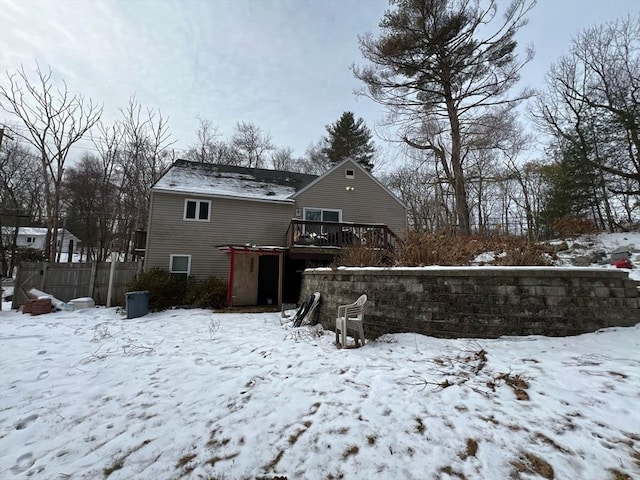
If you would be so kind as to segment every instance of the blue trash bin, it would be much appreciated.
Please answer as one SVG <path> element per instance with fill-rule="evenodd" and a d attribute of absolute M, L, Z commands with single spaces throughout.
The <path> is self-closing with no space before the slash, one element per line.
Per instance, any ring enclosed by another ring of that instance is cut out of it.
<path fill-rule="evenodd" d="M 149 311 L 149 291 L 134 291 L 125 293 L 127 319 L 137 318 L 146 315 Z"/>

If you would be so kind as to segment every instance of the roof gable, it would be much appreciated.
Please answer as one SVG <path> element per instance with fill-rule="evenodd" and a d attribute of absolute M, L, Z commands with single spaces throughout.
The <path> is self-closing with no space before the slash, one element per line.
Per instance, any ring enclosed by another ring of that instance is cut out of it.
<path fill-rule="evenodd" d="M 282 171 L 195 162 L 184 160 L 177 160 L 168 170 L 154 185 L 153 190 L 174 193 L 187 193 L 215 196 L 233 197 L 247 199 L 269 201 L 289 201 L 296 192 L 317 178 L 313 175 Z"/>
<path fill-rule="evenodd" d="M 351 159 L 347 159 L 337 164 L 329 170 L 296 192 L 291 198 L 295 198 L 321 181 L 335 171 L 342 168 L 347 164 L 358 169 L 372 180 L 406 210 L 408 208 L 405 203 L 401 200 L 389 189 L 367 170 L 358 163 Z"/>

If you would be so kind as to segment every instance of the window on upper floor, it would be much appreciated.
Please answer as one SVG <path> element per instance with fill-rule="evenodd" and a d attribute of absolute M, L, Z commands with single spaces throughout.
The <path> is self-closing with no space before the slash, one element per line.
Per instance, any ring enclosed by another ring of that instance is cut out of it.
<path fill-rule="evenodd" d="M 26 238 L 26 242 L 29 243 L 35 243 L 35 237 L 29 236 Z"/>
<path fill-rule="evenodd" d="M 346 169 L 345 172 L 345 178 L 350 179 L 354 179 L 355 177 L 355 173 L 353 169 Z"/>
<path fill-rule="evenodd" d="M 210 221 L 210 208 L 211 204 L 210 200 L 206 200 L 186 199 L 184 209 L 184 220 L 205 221 Z"/>
<path fill-rule="evenodd" d="M 171 254 L 170 257 L 170 267 L 169 269 L 171 273 L 176 273 L 189 275 L 190 273 L 191 255 Z"/>
<path fill-rule="evenodd" d="M 304 208 L 304 220 L 308 221 L 329 222 L 342 222 L 342 211 L 334 209 L 310 208 Z M 306 224 L 303 229 L 303 233 L 309 235 L 321 235 L 327 232 L 328 228 L 326 225 Z"/>
<path fill-rule="evenodd" d="M 305 208 L 304 211 L 304 219 L 311 221 L 336 222 L 341 222 L 342 211 L 333 209 L 327 209 Z"/>

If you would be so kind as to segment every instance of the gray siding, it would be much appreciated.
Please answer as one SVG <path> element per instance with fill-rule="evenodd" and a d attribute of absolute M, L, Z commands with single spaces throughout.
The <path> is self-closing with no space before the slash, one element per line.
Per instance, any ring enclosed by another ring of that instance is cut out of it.
<path fill-rule="evenodd" d="M 402 204 L 380 185 L 352 162 L 347 162 L 339 168 L 327 174 L 296 197 L 296 209 L 309 208 L 342 209 L 342 222 L 365 223 L 380 223 L 388 225 L 391 230 L 399 236 L 403 234 L 407 227 L 406 212 Z M 355 174 L 354 180 L 345 178 L 345 169 L 353 169 Z M 352 191 L 346 190 L 347 186 L 354 187 Z"/>
<path fill-rule="evenodd" d="M 229 255 L 218 250 L 218 245 L 286 245 L 286 233 L 295 211 L 294 205 L 201 196 L 152 192 L 151 207 L 145 263 L 145 269 L 156 267 L 169 269 L 170 254 L 191 255 L 191 275 L 201 279 L 213 275 L 227 280 L 229 265 Z M 187 221 L 183 220 L 185 198 L 193 198 L 211 200 L 211 220 L 207 222 Z"/>

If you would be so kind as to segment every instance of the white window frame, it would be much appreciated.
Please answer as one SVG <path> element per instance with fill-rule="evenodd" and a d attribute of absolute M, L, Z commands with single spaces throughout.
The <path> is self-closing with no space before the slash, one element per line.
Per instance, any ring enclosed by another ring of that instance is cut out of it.
<path fill-rule="evenodd" d="M 27 236 L 26 239 L 26 244 L 35 243 L 35 239 L 36 240 L 34 236 Z"/>
<path fill-rule="evenodd" d="M 184 221 L 209 222 L 211 218 L 211 201 L 209 200 L 186 198 L 184 203 L 183 218 Z M 187 218 L 187 208 L 189 202 L 195 202 L 196 204 L 195 218 Z M 206 219 L 199 219 L 200 214 L 201 206 L 205 202 L 208 206 L 208 215 Z"/>
<path fill-rule="evenodd" d="M 320 221 L 325 221 L 321 218 L 323 217 L 323 212 L 338 212 L 338 222 L 342 223 L 342 210 L 340 209 L 319 208 L 311 207 L 303 207 L 303 221 L 311 221 L 313 220 L 308 220 L 306 215 L 308 211 L 320 211 L 321 213 L 320 217 L 321 217 Z M 319 226 L 312 225 L 308 226 L 304 224 L 303 234 L 324 234 L 328 231 L 326 230 L 323 224 L 318 231 L 317 228 Z"/>
<path fill-rule="evenodd" d="M 345 178 L 350 179 L 354 179 L 355 177 L 355 170 L 353 169 L 345 169 Z"/>
<path fill-rule="evenodd" d="M 306 215 L 308 211 L 320 211 L 321 213 L 321 218 L 320 222 L 325 220 L 322 220 L 323 212 L 338 212 L 338 222 L 342 222 L 342 210 L 340 209 L 320 208 L 308 207 L 304 207 L 303 212 L 303 218 L 306 222 L 307 220 L 307 219 Z"/>
<path fill-rule="evenodd" d="M 188 276 L 190 275 L 191 263 L 191 255 L 183 254 L 170 254 L 170 258 L 169 269 L 170 273 L 183 274 L 187 273 L 185 274 Z M 179 271 L 173 270 L 173 261 L 175 257 L 186 257 L 187 259 L 187 271 Z"/>

